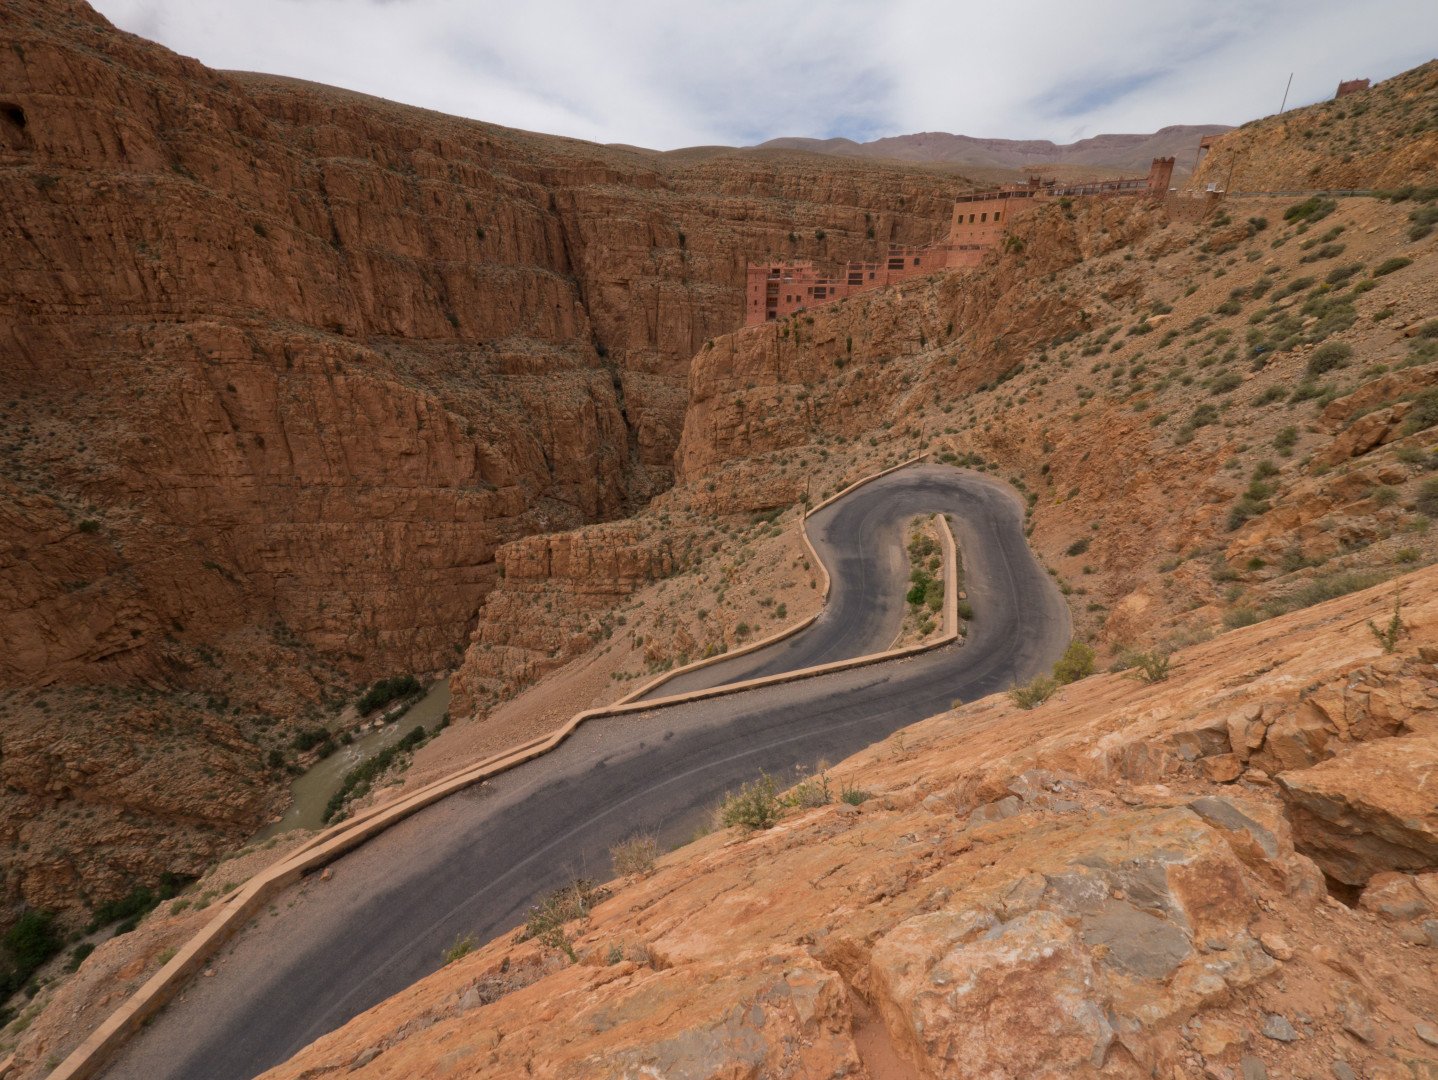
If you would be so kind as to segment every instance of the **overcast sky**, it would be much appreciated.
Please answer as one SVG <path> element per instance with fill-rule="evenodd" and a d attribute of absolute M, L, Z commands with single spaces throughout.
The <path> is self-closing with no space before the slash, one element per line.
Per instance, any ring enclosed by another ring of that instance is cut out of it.
<path fill-rule="evenodd" d="M 1290 70 L 1294 73 L 1290 105 L 1328 98 L 1342 77 L 1388 77 L 1438 54 L 1438 0 L 984 0 L 725 0 L 521 0 L 505 3 L 450 0 L 91 0 L 114 23 L 216 67 L 265 71 L 317 80 L 455 114 L 531 130 L 664 149 L 710 143 L 746 145 L 783 135 L 864 139 L 928 130 L 986 137 L 1076 139 L 1105 132 L 1145 132 L 1176 123 L 1236 123 L 1277 111 Z"/>

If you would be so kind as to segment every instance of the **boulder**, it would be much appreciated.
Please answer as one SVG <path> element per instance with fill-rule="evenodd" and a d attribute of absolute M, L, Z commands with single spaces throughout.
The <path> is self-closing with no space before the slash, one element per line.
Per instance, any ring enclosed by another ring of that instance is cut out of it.
<path fill-rule="evenodd" d="M 1438 866 L 1438 735 L 1413 735 L 1365 744 L 1338 758 L 1308 768 L 1283 773 L 1276 778 L 1292 824 L 1295 847 L 1312 857 L 1330 877 L 1351 885 L 1366 885 L 1373 876 L 1387 871 L 1430 872 Z"/>

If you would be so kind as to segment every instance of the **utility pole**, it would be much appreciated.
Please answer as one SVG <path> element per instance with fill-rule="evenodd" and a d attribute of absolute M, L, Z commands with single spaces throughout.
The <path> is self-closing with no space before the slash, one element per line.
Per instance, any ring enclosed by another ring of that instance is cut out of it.
<path fill-rule="evenodd" d="M 1282 114 L 1285 110 L 1287 97 L 1291 88 L 1293 73 L 1290 74 L 1284 93 L 1282 102 L 1280 107 L 1279 114 Z"/>

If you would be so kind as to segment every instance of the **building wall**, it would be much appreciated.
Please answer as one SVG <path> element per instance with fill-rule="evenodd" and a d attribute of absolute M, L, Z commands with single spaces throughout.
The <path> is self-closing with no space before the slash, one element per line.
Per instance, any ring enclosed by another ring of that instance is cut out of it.
<path fill-rule="evenodd" d="M 1348 80 L 1340 82 L 1336 91 L 1335 98 L 1339 98 L 1368 89 L 1370 86 L 1370 79 L 1366 78 Z"/>
<path fill-rule="evenodd" d="M 746 279 L 745 326 L 783 319 L 799 311 L 872 289 L 950 268 L 977 268 L 988 253 L 998 247 L 1011 223 L 1039 203 L 1055 196 L 1167 196 L 1176 159 L 1154 158 L 1148 177 L 1095 180 L 1063 184 L 1033 176 L 1027 183 L 961 196 L 954 203 L 947 242 L 920 248 L 891 248 L 883 261 L 850 263 L 837 272 L 824 272 L 807 261 L 780 261 L 749 265 Z"/>

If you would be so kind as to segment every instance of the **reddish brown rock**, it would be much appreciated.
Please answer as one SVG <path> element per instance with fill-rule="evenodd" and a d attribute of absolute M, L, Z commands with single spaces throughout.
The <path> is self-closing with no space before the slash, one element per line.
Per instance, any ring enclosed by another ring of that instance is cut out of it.
<path fill-rule="evenodd" d="M 1364 885 L 1376 874 L 1387 871 L 1426 872 L 1438 868 L 1438 804 L 1431 794 L 1438 782 L 1438 735 L 1428 734 L 1385 739 L 1359 747 L 1344 756 L 1307 769 L 1283 773 L 1277 778 L 1294 825 L 1295 842 L 1318 862 L 1331 877 L 1352 885 Z"/>

